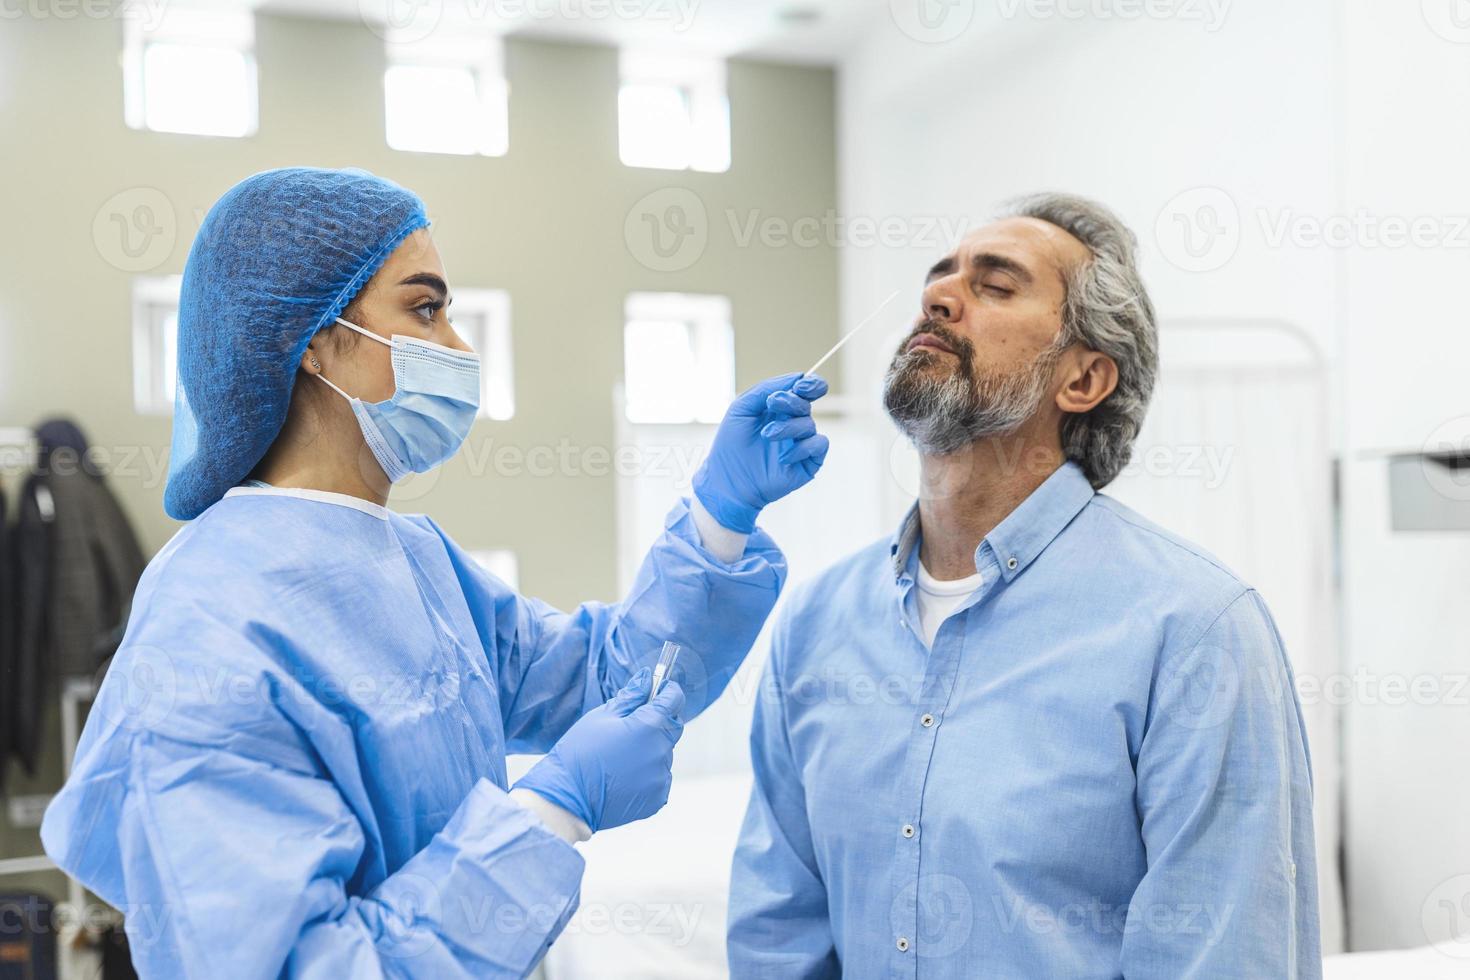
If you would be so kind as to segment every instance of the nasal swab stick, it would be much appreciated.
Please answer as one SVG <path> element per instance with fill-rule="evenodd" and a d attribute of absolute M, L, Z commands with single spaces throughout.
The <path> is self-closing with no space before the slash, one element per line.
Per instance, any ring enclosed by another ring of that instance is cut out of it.
<path fill-rule="evenodd" d="M 876 317 L 881 310 L 899 294 L 900 290 L 894 290 L 882 303 L 845 335 L 804 374 L 812 375 L 829 359 L 843 347 L 851 338 Z"/>
<path fill-rule="evenodd" d="M 654 668 L 648 701 L 651 702 L 656 697 L 663 682 L 672 669 L 680 651 L 680 645 L 670 641 L 666 641 L 663 646 L 659 660 Z"/>

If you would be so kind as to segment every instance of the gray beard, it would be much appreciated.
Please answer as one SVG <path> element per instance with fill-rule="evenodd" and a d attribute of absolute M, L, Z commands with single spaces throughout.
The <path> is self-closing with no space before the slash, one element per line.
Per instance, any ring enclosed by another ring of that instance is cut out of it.
<path fill-rule="evenodd" d="M 923 349 L 898 353 L 885 376 L 884 405 L 890 417 L 921 453 L 939 455 L 952 454 L 983 438 L 1012 433 L 1035 414 L 1047 392 L 1053 369 L 1063 348 L 1055 344 L 1039 354 L 1030 365 L 1005 375 L 991 374 L 972 377 L 970 351 L 964 351 L 954 369 L 941 377 L 926 369 L 933 359 L 943 356 Z"/>

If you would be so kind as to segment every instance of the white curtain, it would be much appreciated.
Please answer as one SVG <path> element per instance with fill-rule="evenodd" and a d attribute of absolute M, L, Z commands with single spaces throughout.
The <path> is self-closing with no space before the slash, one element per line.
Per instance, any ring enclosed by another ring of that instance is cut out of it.
<path fill-rule="evenodd" d="M 1158 524 L 1208 549 L 1262 594 L 1277 621 L 1302 691 L 1312 757 L 1323 946 L 1328 953 L 1343 949 L 1342 889 L 1337 867 L 1340 841 L 1340 747 L 1336 708 L 1312 692 L 1341 670 L 1334 594 L 1333 497 L 1325 365 L 1307 335 L 1277 322 L 1192 320 L 1165 324 L 1162 329 L 1160 382 L 1129 468 L 1107 491 Z"/>

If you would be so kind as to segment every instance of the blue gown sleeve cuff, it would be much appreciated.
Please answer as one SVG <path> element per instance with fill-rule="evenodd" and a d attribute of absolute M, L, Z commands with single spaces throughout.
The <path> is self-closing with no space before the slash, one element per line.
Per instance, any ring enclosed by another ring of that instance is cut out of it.
<path fill-rule="evenodd" d="M 401 907 L 386 890 L 393 890 L 410 872 L 410 888 L 430 883 L 439 908 L 419 912 L 442 916 L 434 930 L 468 962 L 479 961 L 485 975 L 523 975 L 533 969 L 578 907 L 584 860 L 574 847 L 553 833 L 532 813 L 512 800 L 506 791 L 482 777 L 441 832 L 399 872 L 388 877 L 372 897 Z"/>

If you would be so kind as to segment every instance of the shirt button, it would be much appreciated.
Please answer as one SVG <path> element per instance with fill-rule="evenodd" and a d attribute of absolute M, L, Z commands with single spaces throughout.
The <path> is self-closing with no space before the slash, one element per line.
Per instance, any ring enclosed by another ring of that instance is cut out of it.
<path fill-rule="evenodd" d="M 1017 568 L 1018 564 L 1018 559 L 1013 556 L 1007 559 L 1007 569 L 1013 570 Z"/>
<path fill-rule="evenodd" d="M 905 937 L 899 936 L 896 942 L 897 949 L 901 952 L 906 952 L 909 948 L 909 940 Z"/>
<path fill-rule="evenodd" d="M 921 718 L 921 725 L 926 728 L 930 728 L 934 725 L 936 720 L 934 715 L 930 713 L 926 713 Z"/>
<path fill-rule="evenodd" d="M 902 828 L 902 833 L 905 838 L 912 838 L 915 834 L 915 827 L 910 824 L 905 824 Z"/>
<path fill-rule="evenodd" d="M 1297 876 L 1297 865 L 1293 861 L 1289 868 L 1289 875 L 1292 880 L 1295 880 Z"/>

